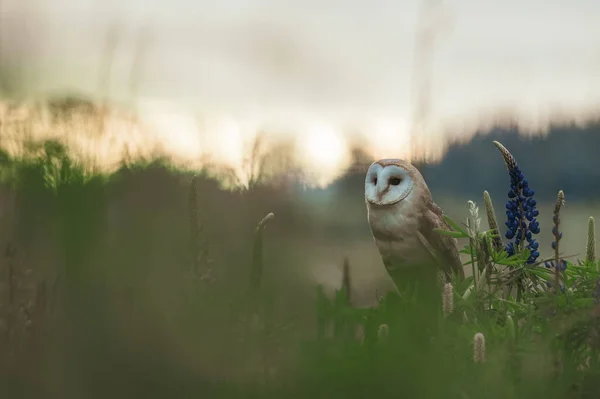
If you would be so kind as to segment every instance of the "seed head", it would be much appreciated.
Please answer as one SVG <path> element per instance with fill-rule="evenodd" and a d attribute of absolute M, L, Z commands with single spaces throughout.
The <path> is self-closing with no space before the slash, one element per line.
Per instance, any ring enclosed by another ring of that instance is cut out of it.
<path fill-rule="evenodd" d="M 588 235 L 586 253 L 586 262 L 592 263 L 596 263 L 595 244 L 595 222 L 594 218 L 590 216 L 588 224 Z"/>
<path fill-rule="evenodd" d="M 377 332 L 377 336 L 379 340 L 383 342 L 387 340 L 389 335 L 389 326 L 386 324 L 381 324 L 378 328 Z"/>
<path fill-rule="evenodd" d="M 475 363 L 483 364 L 486 359 L 486 353 L 485 338 L 483 333 L 476 333 L 474 336 L 474 359 Z"/>
<path fill-rule="evenodd" d="M 469 217 L 468 221 L 469 227 L 469 231 L 474 238 L 479 231 L 481 218 L 479 216 L 479 209 L 473 201 L 469 200 L 467 203 L 467 208 L 469 212 Z"/>
<path fill-rule="evenodd" d="M 444 316 L 447 316 L 452 313 L 454 309 L 453 296 L 453 287 L 451 283 L 447 283 L 444 285 L 443 294 L 443 304 L 442 302 Z"/>

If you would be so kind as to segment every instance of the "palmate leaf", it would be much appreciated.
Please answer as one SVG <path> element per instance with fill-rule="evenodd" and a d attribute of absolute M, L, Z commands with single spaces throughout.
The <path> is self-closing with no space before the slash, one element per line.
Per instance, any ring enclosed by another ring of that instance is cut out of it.
<path fill-rule="evenodd" d="M 474 253 L 473 248 L 469 245 L 465 245 L 465 247 L 463 249 L 459 250 L 459 254 L 460 253 L 468 255 L 474 255 Z"/>
<path fill-rule="evenodd" d="M 509 258 L 508 253 L 505 251 L 504 250 L 500 251 L 492 250 L 491 253 L 491 257 L 494 263 L 500 264 L 500 261 L 504 260 Z"/>
<path fill-rule="evenodd" d="M 534 275 L 542 279 L 546 279 L 550 278 L 554 275 L 551 269 L 539 267 L 535 268 L 531 268 L 529 272 L 533 275 Z"/>
<path fill-rule="evenodd" d="M 510 256 L 504 251 L 498 253 L 498 258 L 493 260 L 497 264 L 508 266 L 522 265 L 526 263 L 530 253 L 530 250 L 526 249 L 521 253 L 518 253 Z"/>
<path fill-rule="evenodd" d="M 460 237 L 456 237 L 459 238 L 468 238 L 469 236 L 468 234 L 461 226 L 446 215 L 443 215 L 443 219 L 457 232 L 461 234 Z"/>
<path fill-rule="evenodd" d="M 437 233 L 455 238 L 465 238 L 465 236 L 463 234 L 463 233 L 456 231 L 451 231 L 438 228 L 436 228 L 432 230 L 436 232 L 438 232 Z"/>

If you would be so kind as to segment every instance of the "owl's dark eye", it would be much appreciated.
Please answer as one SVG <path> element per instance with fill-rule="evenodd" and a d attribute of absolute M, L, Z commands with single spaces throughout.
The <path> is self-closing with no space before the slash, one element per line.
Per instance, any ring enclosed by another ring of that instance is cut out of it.
<path fill-rule="evenodd" d="M 373 184 L 376 185 L 377 185 L 377 181 L 378 181 L 376 176 L 373 180 Z"/>
<path fill-rule="evenodd" d="M 394 177 L 389 180 L 389 184 L 395 186 L 399 185 L 401 183 L 402 179 Z"/>

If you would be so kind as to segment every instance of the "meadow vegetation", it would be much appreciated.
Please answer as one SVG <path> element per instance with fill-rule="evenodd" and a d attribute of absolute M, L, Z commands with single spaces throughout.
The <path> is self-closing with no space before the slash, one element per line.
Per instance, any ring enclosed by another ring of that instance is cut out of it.
<path fill-rule="evenodd" d="M 5 252 L 1 264 L 0 352 L 1 382 L 8 397 L 104 398 L 281 397 L 302 398 L 363 397 L 454 398 L 596 398 L 600 392 L 597 373 L 600 369 L 600 286 L 593 217 L 579 227 L 584 254 L 578 258 L 563 251 L 564 203 L 570 192 L 560 190 L 549 213 L 535 202 L 535 181 L 502 144 L 489 142 L 490 154 L 506 162 L 506 202 L 494 204 L 487 187 L 481 187 L 481 202 L 474 198 L 448 218 L 453 230 L 437 232 L 459 238 L 468 278 L 435 287 L 437 295 L 424 297 L 411 287 L 373 293 L 374 306 L 356 306 L 357 278 L 353 256 L 339 257 L 340 271 L 334 290 L 295 270 L 310 253 L 307 247 L 294 251 L 285 242 L 304 239 L 294 229 L 316 237 L 337 236 L 324 244 L 344 242 L 351 247 L 357 238 L 341 224 L 326 233 L 314 213 L 307 212 L 298 199 L 306 190 L 300 183 L 282 187 L 258 183 L 245 191 L 222 190 L 214 177 L 176 170 L 163 159 L 122 166 L 111 175 L 90 173 L 72 159 L 61 141 L 49 140 L 30 144 L 31 156 L 18 158 L 1 153 L 2 243 Z M 362 191 L 361 175 L 351 183 Z M 539 246 L 551 246 L 552 252 L 546 255 Z M 351 200 L 362 206 L 360 194 Z"/>

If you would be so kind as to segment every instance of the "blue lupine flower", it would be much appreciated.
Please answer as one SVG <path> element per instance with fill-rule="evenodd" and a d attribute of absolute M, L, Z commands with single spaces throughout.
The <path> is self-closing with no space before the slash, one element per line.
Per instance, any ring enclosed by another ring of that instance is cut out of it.
<path fill-rule="evenodd" d="M 529 185 L 512 154 L 503 146 L 495 140 L 494 143 L 501 153 L 507 167 L 510 178 L 510 190 L 508 194 L 509 199 L 506 205 L 506 212 L 507 220 L 505 224 L 508 229 L 505 235 L 506 238 L 513 241 L 507 244 L 505 249 L 509 256 L 515 254 L 518 248 L 526 243 L 525 248 L 530 249 L 530 255 L 526 263 L 530 264 L 534 263 L 539 256 L 539 244 L 533 235 L 540 232 L 539 223 L 536 218 L 540 213 L 536 208 L 537 203 L 533 197 L 535 192 Z"/>
<path fill-rule="evenodd" d="M 559 259 L 558 265 L 554 260 L 544 262 L 546 268 L 554 268 L 555 270 L 563 272 L 567 269 L 567 261 L 563 259 Z"/>

